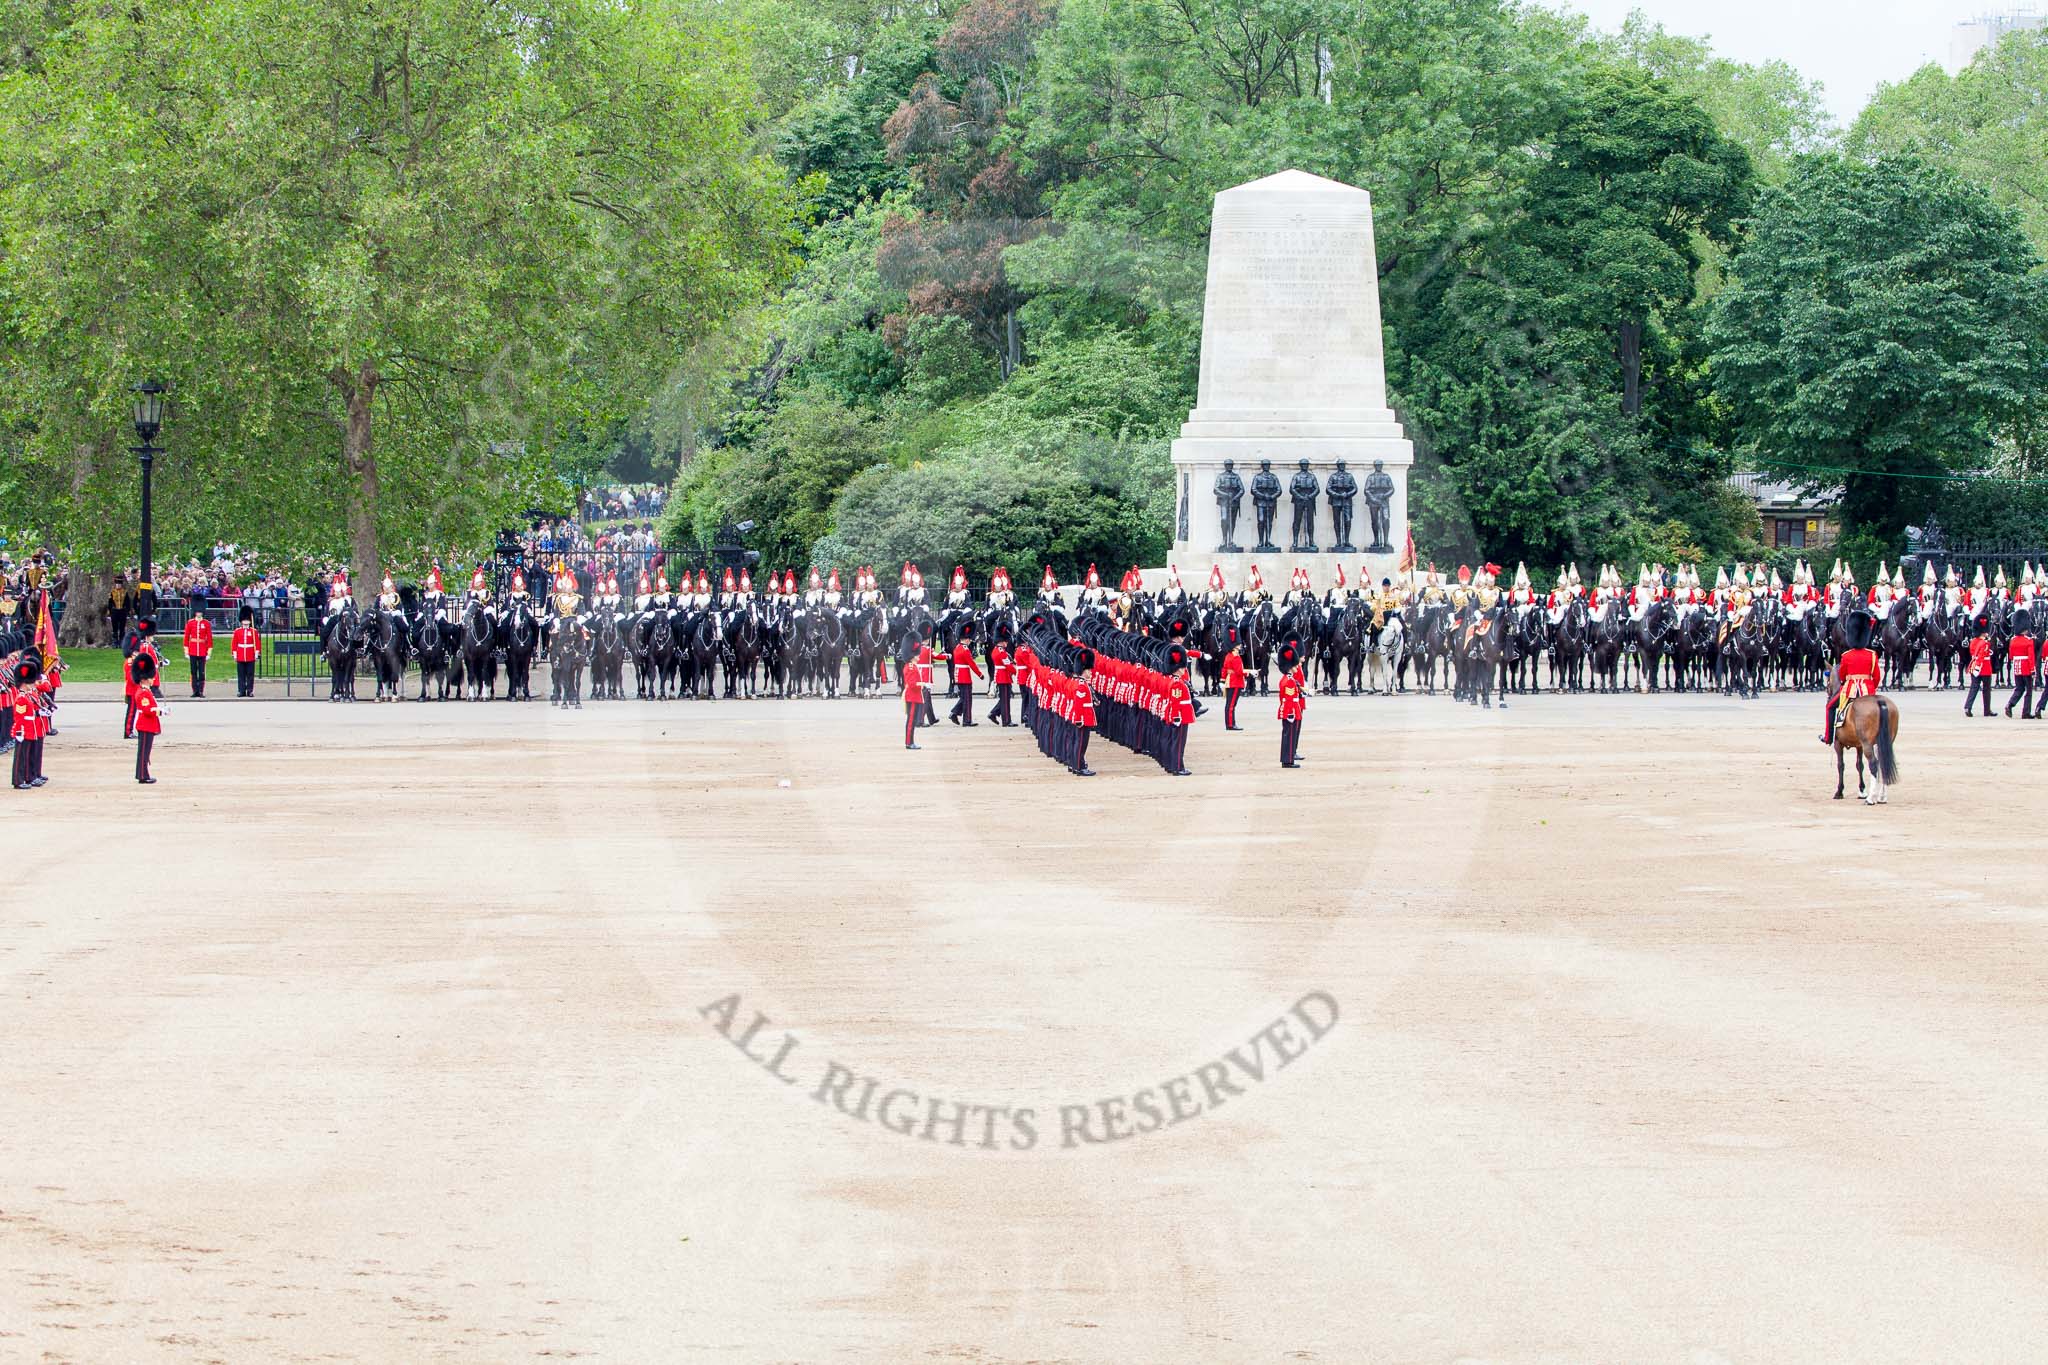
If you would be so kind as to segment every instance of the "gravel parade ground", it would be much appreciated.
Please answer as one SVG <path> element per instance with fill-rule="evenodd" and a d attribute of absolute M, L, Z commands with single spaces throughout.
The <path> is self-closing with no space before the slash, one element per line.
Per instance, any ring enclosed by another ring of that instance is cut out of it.
<path fill-rule="evenodd" d="M 1097 740 L 1087 781 L 1042 758 L 1024 730 L 936 728 L 907 754 L 894 701 L 472 705 L 235 701 L 169 689 L 154 788 L 136 786 L 117 702 L 65 698 L 40 792 L 7 794 L 0 916 L 0 1359 L 67 1361 L 472 1361 L 1671 1362 L 2038 1360 L 2048 1321 L 2048 931 L 2036 809 L 2011 797 L 2048 725 L 1961 717 L 1961 693 L 1901 693 L 1900 780 L 1884 808 L 1836 801 L 1815 698 L 1536 697 L 1487 713 L 1439 699 L 1312 699 L 1297 772 L 1279 768 L 1273 700 L 1248 698 L 1237 735 L 1211 701 L 1180 780 Z"/>

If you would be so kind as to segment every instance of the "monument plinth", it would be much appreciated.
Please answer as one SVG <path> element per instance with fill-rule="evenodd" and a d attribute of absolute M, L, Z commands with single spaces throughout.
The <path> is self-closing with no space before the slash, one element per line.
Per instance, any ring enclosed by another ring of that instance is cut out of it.
<path fill-rule="evenodd" d="M 1413 447 L 1387 403 L 1371 199 L 1366 191 L 1293 169 L 1221 192 L 1215 197 L 1208 262 L 1197 403 L 1172 446 L 1177 507 L 1172 560 L 1191 592 L 1207 582 L 1210 564 L 1221 564 L 1232 590 L 1241 586 L 1248 563 L 1258 562 L 1267 585 L 1283 590 L 1295 565 L 1308 569 L 1319 591 L 1333 584 L 1340 562 L 1348 582 L 1390 575 L 1406 534 L 1406 485 Z"/>

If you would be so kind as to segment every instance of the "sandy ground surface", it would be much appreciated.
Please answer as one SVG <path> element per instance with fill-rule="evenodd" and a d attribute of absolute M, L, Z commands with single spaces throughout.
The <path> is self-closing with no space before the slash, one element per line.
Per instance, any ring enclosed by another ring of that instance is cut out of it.
<path fill-rule="evenodd" d="M 1961 719 L 1957 695 L 1904 697 L 1903 778 L 1887 808 L 1835 802 L 1812 699 L 1539 699 L 1487 714 L 1424 699 L 1316 701 L 1298 772 L 1278 769 L 1272 703 L 1248 704 L 1248 734 L 1201 723 L 1184 780 L 1097 745 L 1098 779 L 1070 779 L 1016 731 L 940 729 L 906 755 L 890 702 L 523 706 L 180 701 L 174 686 L 156 788 L 136 787 L 112 703 L 66 705 L 44 792 L 0 797 L 0 1360 L 1383 1361 L 2037 1361 L 2048 1334 L 2048 943 L 2037 819 L 2023 803 L 2048 727 Z"/>

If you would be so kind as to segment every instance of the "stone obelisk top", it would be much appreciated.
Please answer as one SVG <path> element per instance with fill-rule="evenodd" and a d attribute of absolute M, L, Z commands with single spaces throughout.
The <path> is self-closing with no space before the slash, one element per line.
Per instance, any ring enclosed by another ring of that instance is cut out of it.
<path fill-rule="evenodd" d="M 1218 193 L 1214 201 L 1205 301 L 1198 400 L 1187 435 L 1200 435 L 1207 423 L 1392 423 L 1387 401 L 1371 199 L 1367 191 L 1297 170 L 1289 170 Z"/>

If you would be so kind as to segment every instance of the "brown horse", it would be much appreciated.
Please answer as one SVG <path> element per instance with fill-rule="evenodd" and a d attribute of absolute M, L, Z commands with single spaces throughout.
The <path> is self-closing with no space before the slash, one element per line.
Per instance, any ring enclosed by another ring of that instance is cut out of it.
<path fill-rule="evenodd" d="M 1833 741 L 1839 782 L 1833 799 L 1844 798 L 1845 752 L 1853 748 L 1856 754 L 1860 796 L 1868 806 L 1887 802 L 1889 785 L 1896 780 L 1898 769 L 1893 745 L 1899 728 L 1899 710 L 1893 700 L 1876 694 L 1853 698 L 1835 726 Z M 1872 777 L 1872 785 L 1866 793 L 1865 782 L 1866 764 Z"/>

